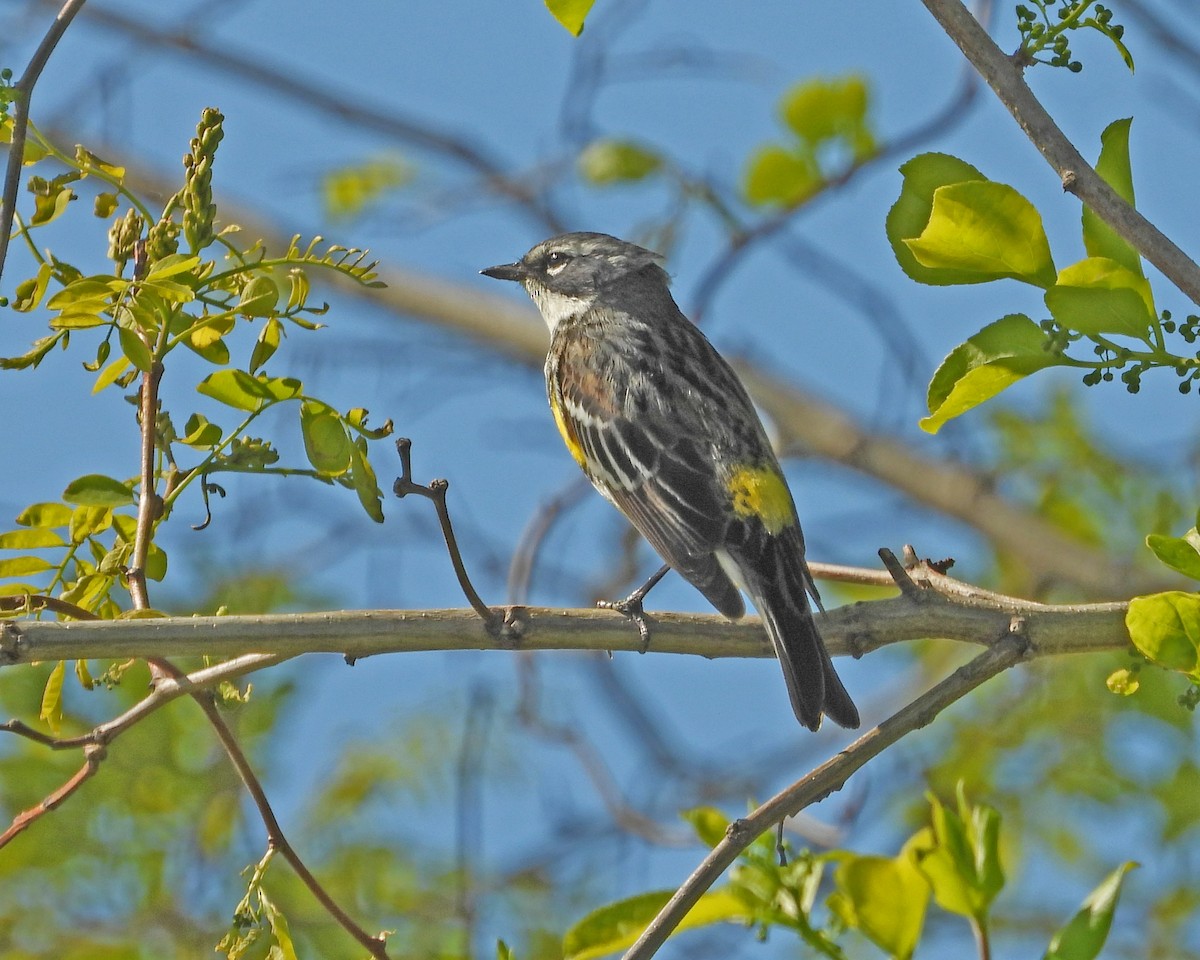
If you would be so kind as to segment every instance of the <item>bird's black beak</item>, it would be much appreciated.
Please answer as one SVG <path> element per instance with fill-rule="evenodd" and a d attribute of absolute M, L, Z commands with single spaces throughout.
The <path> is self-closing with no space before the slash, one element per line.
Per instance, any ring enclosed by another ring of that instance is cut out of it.
<path fill-rule="evenodd" d="M 502 264 L 486 268 L 480 271 L 482 275 L 497 279 L 513 281 L 521 281 L 526 277 L 526 271 L 524 265 L 519 262 L 507 264 Z"/>

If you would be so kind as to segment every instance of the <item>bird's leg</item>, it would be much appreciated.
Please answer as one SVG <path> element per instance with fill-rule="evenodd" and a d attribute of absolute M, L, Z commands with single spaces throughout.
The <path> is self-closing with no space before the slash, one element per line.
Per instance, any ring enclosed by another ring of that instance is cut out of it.
<path fill-rule="evenodd" d="M 598 607 L 617 611 L 633 622 L 638 628 L 641 644 L 640 652 L 645 653 L 649 648 L 650 630 L 645 618 L 643 603 L 645 597 L 656 584 L 670 571 L 671 567 L 665 564 L 638 588 L 622 600 L 597 602 Z"/>

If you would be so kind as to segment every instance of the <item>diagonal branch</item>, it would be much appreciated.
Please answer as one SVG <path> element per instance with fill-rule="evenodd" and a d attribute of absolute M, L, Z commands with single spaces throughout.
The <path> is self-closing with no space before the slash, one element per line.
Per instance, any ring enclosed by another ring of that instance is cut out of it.
<path fill-rule="evenodd" d="M 11 235 L 21 171 L 23 163 L 29 116 L 29 106 L 33 89 L 55 48 L 73 19 L 87 0 L 67 0 L 59 11 L 54 21 L 31 58 L 23 74 L 14 86 L 16 96 L 11 105 L 12 132 L 3 189 L 0 195 L 0 276 L 2 276 Z"/>
<path fill-rule="evenodd" d="M 1084 159 L 1034 95 L 1025 81 L 1020 63 L 1004 54 L 960 0 L 920 0 L 980 74 L 1042 155 L 1061 178 L 1064 190 L 1075 195 L 1194 302 L 1200 305 L 1200 267 L 1154 225 L 1114 191 Z"/>
<path fill-rule="evenodd" d="M 932 722 L 939 713 L 983 683 L 1019 662 L 1026 653 L 1025 639 L 1017 629 L 861 737 L 844 750 L 763 804 L 747 817 L 731 824 L 724 839 L 716 846 L 676 892 L 625 955 L 623 960 L 646 960 L 653 955 L 703 895 L 754 839 L 787 816 L 793 815 L 842 787 L 851 775 L 876 756 L 908 734 Z"/>

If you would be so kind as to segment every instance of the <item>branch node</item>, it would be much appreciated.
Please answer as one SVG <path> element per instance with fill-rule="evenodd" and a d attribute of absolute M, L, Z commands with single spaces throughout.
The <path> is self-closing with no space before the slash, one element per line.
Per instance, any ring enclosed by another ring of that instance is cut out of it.
<path fill-rule="evenodd" d="M 1030 650 L 1032 643 L 1028 631 L 1028 621 L 1024 615 L 1014 614 L 1010 619 L 1007 632 L 1007 636 L 1015 638 L 1019 643 L 1019 648 L 1022 658 Z"/>
<path fill-rule="evenodd" d="M 1069 169 L 1062 171 L 1061 178 L 1062 188 L 1065 193 L 1075 193 L 1077 188 L 1077 175 L 1075 171 Z"/>
<path fill-rule="evenodd" d="M 520 646 L 528 628 L 529 624 L 526 614 L 526 607 L 522 605 L 510 605 L 503 608 L 502 617 L 496 629 L 497 639 L 514 649 Z"/>
<path fill-rule="evenodd" d="M 906 568 L 910 564 L 901 564 L 893 552 L 887 548 L 880 548 L 878 554 L 885 567 L 895 583 L 905 597 L 915 602 L 920 602 L 925 598 L 924 590 L 914 582 Z M 907 544 L 903 551 L 906 561 L 912 561 L 911 566 L 917 566 L 915 550 Z"/>
<path fill-rule="evenodd" d="M 21 640 L 20 628 L 12 621 L 3 619 L 0 623 L 0 664 L 9 665 L 18 662 L 20 658 L 19 651 Z"/>

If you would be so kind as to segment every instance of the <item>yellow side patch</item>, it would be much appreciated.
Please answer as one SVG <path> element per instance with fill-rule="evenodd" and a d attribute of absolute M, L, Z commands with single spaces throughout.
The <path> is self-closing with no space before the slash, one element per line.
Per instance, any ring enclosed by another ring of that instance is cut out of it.
<path fill-rule="evenodd" d="M 736 470 L 727 482 L 727 489 L 731 497 L 734 511 L 742 517 L 757 517 L 770 534 L 776 534 L 797 521 L 796 514 L 786 482 L 777 470 L 770 466 L 745 466 Z"/>
<path fill-rule="evenodd" d="M 571 455 L 580 467 L 586 469 L 586 457 L 582 447 L 571 425 L 564 416 L 559 404 L 552 401 L 551 407 L 557 427 Z"/>

